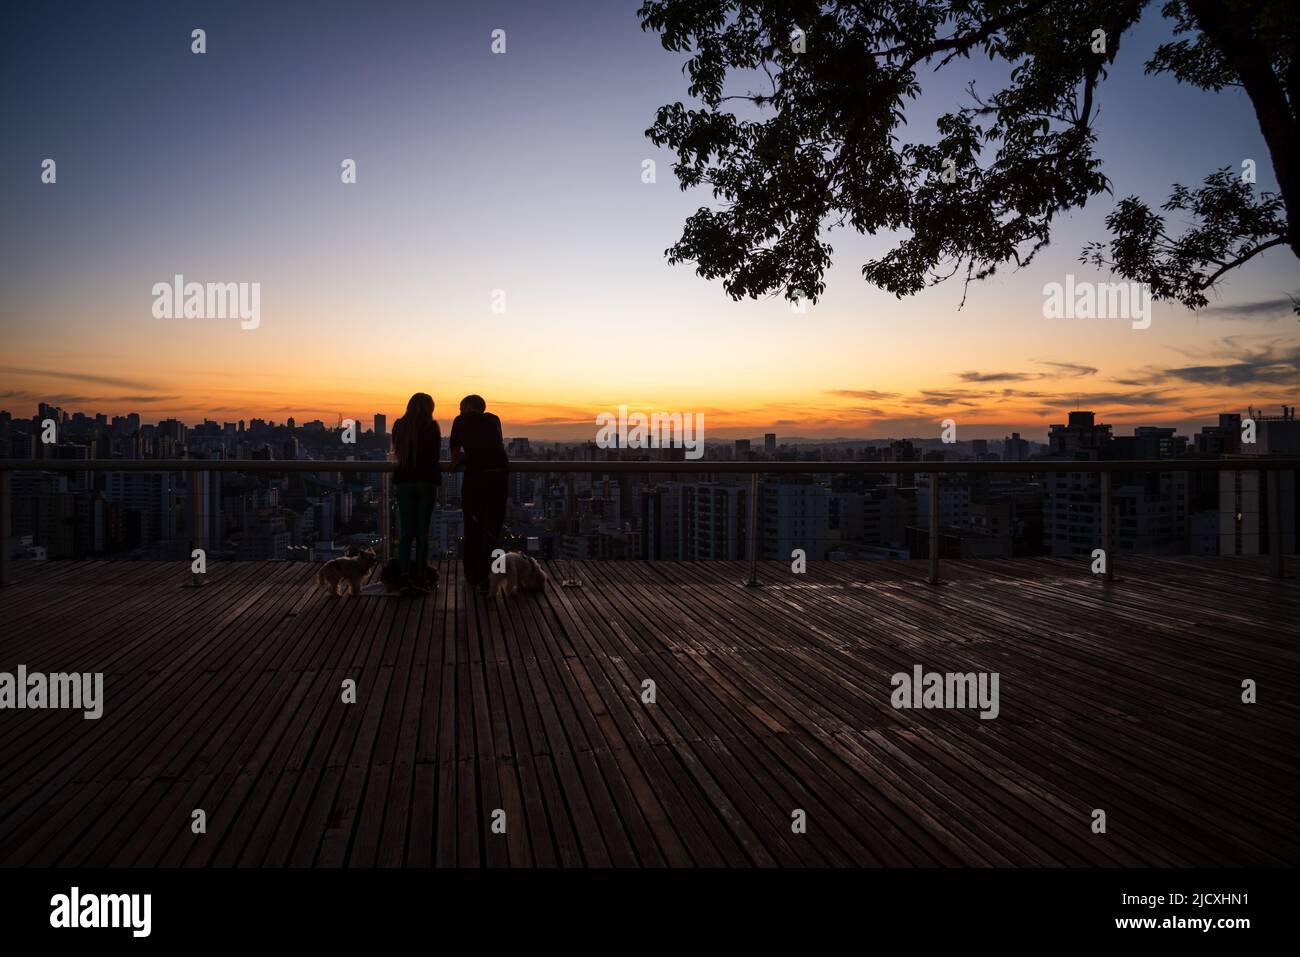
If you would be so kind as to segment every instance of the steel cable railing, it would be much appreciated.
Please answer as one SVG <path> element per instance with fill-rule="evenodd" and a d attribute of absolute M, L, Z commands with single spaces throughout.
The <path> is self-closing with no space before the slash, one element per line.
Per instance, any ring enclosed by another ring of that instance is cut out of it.
<path fill-rule="evenodd" d="M 1174 472 L 1259 472 L 1261 491 L 1267 496 L 1270 575 L 1281 579 L 1284 536 L 1280 503 L 1280 473 L 1300 471 L 1300 456 L 1243 455 L 1216 459 L 1165 459 L 1080 461 L 1051 459 L 1017 462 L 711 461 L 573 461 L 515 460 L 508 471 L 529 473 L 662 474 L 708 476 L 750 474 L 748 555 L 749 573 L 744 585 L 758 585 L 757 572 L 761 478 L 766 475 L 907 474 L 930 476 L 928 582 L 939 585 L 940 495 L 942 474 L 1042 474 L 1055 472 L 1100 474 L 1101 515 L 1101 545 L 1106 557 L 1105 579 L 1114 582 L 1113 476 L 1117 473 Z M 11 525 L 11 474 L 15 472 L 117 472 L 372 473 L 380 475 L 380 533 L 386 558 L 390 550 L 389 478 L 396 464 L 385 460 L 348 460 L 120 459 L 52 459 L 0 460 L 0 585 L 7 583 Z M 200 523 L 198 495 L 191 494 L 191 524 L 196 533 Z M 565 583 L 577 584 L 569 565 Z M 446 462 L 443 471 L 453 471 Z"/>

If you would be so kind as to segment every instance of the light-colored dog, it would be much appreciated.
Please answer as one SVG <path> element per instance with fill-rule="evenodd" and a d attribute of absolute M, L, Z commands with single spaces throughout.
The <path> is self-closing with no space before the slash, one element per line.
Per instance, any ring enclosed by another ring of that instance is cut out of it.
<path fill-rule="evenodd" d="M 339 584 L 345 580 L 350 585 L 350 593 L 354 596 L 360 595 L 363 579 L 379 563 L 375 552 L 371 547 L 337 559 L 324 563 L 318 573 L 317 579 L 319 584 L 335 597 L 339 596 Z"/>
<path fill-rule="evenodd" d="M 504 573 L 493 572 L 490 576 L 489 598 L 508 597 L 519 591 L 543 591 L 549 577 L 534 558 L 528 555 L 515 551 L 504 553 Z"/>

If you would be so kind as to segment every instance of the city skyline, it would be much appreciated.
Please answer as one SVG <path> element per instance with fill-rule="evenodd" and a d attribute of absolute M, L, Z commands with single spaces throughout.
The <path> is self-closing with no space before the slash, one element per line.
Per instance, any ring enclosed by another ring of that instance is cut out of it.
<path fill-rule="evenodd" d="M 641 446 L 552 445 L 515 435 L 506 442 L 512 462 L 502 529 L 513 546 L 550 559 L 739 560 L 747 553 L 747 514 L 757 520 L 761 557 L 776 560 L 799 549 L 811 559 L 907 559 L 944 551 L 969 558 L 1089 554 L 1101 536 L 1098 476 L 1069 475 L 1062 462 L 1109 461 L 1123 521 L 1116 527 L 1121 552 L 1255 554 L 1261 546 L 1259 503 L 1242 497 L 1261 481 L 1255 464 L 1295 451 L 1299 434 L 1293 406 L 1252 422 L 1228 412 L 1190 437 L 1167 427 L 1139 427 L 1126 436 L 1090 411 L 1074 411 L 1040 443 L 1013 433 L 1000 441 L 944 437 L 794 446 L 770 432 L 759 446 L 753 439 L 714 442 L 697 462 L 670 453 L 668 470 Z M 350 438 L 318 420 L 289 425 L 260 418 L 188 427 L 173 418 L 151 425 L 134 415 L 109 419 L 43 405 L 39 415 L 62 423 L 57 433 L 41 420 L 14 420 L 0 409 L 0 460 L 39 459 L 12 479 L 18 502 L 13 525 L 19 557 L 34 560 L 108 554 L 165 560 L 203 543 L 214 557 L 266 561 L 329 561 L 349 547 L 391 546 L 392 501 L 385 472 L 386 436 L 359 428 Z M 452 467 L 429 518 L 436 555 L 454 555 L 463 536 L 465 474 Z M 776 461 L 805 473 L 777 471 L 755 482 L 724 467 L 731 462 L 755 463 L 756 477 Z M 1237 459 L 1239 471 L 1226 482 L 1202 466 L 1213 460 Z M 924 462 L 967 463 L 974 472 L 936 475 Z M 582 461 L 586 474 L 548 469 Z M 993 479 L 999 462 L 1023 465 Z M 947 543 L 922 540 L 942 526 Z M 194 471 L 175 471 L 178 458 L 194 462 Z M 349 459 L 347 474 L 331 474 L 339 459 Z M 754 494 L 765 503 L 755 511 L 747 508 Z"/>
<path fill-rule="evenodd" d="M 392 425 L 401 415 L 381 412 L 370 415 L 332 417 L 288 414 L 278 420 L 273 416 L 256 414 L 235 418 L 201 416 L 192 421 L 176 416 L 164 416 L 152 421 L 137 408 L 121 413 L 89 409 L 64 408 L 54 403 L 39 404 L 58 409 L 68 421 L 79 415 L 92 422 L 101 415 L 110 425 L 119 419 L 138 417 L 140 426 L 154 428 L 175 420 L 189 431 L 204 425 L 233 426 L 252 431 L 256 422 L 266 427 L 302 429 L 316 423 L 329 431 L 338 430 L 349 419 L 357 424 L 359 433 L 375 433 L 375 415 L 385 417 L 384 434 L 391 434 Z M 734 429 L 734 434 L 705 436 L 704 442 L 730 445 L 739 440 L 755 442 L 758 449 L 768 435 L 774 436 L 778 444 L 821 444 L 882 443 L 890 441 L 914 441 L 961 444 L 977 441 L 1000 441 L 1015 436 L 1041 445 L 1048 439 L 1048 431 L 1040 435 L 1010 431 L 1000 434 L 994 426 L 981 431 L 976 427 L 963 430 L 951 443 L 944 441 L 938 428 L 931 434 L 876 436 L 855 435 L 813 436 L 761 429 L 753 434 Z M 1202 428 L 1214 428 L 1221 425 L 1221 416 L 1235 414 L 1243 419 L 1249 411 L 1262 420 L 1287 417 L 1295 407 L 1284 403 L 1275 408 L 1225 409 L 1195 424 L 1198 428 L 1174 429 L 1179 434 L 1190 435 Z M 569 438 L 510 430 L 508 422 L 503 422 L 503 430 L 508 441 L 519 439 L 560 445 L 592 443 L 596 430 Z M 1079 408 L 1063 411 L 1058 422 L 1050 423 L 1049 430 L 1062 427 L 1073 413 L 1081 412 L 1106 420 L 1111 427 L 1147 428 L 1172 427 L 1154 422 L 1117 423 L 1096 412 Z M 40 409 L 33 409 L 31 415 L 20 415 L 0 406 L 0 418 L 11 415 L 14 421 L 35 421 L 41 416 Z M 444 430 L 444 445 L 448 433 Z"/>

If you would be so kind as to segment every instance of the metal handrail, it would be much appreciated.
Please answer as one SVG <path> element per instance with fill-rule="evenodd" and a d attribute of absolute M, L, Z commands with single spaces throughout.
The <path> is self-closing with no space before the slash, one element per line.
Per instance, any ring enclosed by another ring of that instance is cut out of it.
<path fill-rule="evenodd" d="M 1022 462 L 917 462 L 806 461 L 792 462 L 752 461 L 589 461 L 520 459 L 511 461 L 508 472 L 564 472 L 744 474 L 917 473 L 1004 473 L 1075 472 L 1079 473 L 1287 470 L 1300 469 L 1300 456 L 1243 455 L 1237 458 L 1079 461 L 1062 459 L 1047 459 Z M 294 460 L 186 459 L 54 459 L 0 460 L 0 471 L 159 471 L 330 472 L 371 473 L 396 471 L 397 464 L 387 460 Z M 440 464 L 443 472 L 457 472 L 445 461 Z"/>
<path fill-rule="evenodd" d="M 929 509 L 929 584 L 939 585 L 939 514 L 938 475 L 956 473 L 1027 473 L 1070 472 L 1102 475 L 1102 546 L 1105 556 L 1105 583 L 1115 582 L 1111 506 L 1113 473 L 1258 471 L 1266 473 L 1270 498 L 1270 575 L 1283 578 L 1280 509 L 1276 507 L 1279 470 L 1300 470 L 1300 456 L 1241 455 L 1233 458 L 1206 459 L 1108 460 L 1085 461 L 1051 459 L 1022 462 L 914 462 L 807 461 L 795 462 L 746 461 L 583 461 L 513 460 L 507 471 L 532 473 L 751 474 L 748 556 L 750 567 L 746 585 L 757 585 L 757 515 L 762 474 L 935 474 Z M 381 535 L 386 558 L 390 538 L 388 508 L 390 475 L 398 465 L 390 460 L 248 460 L 184 458 L 160 460 L 138 459 L 54 459 L 0 460 L 0 587 L 8 582 L 7 573 L 10 526 L 10 473 L 17 471 L 264 472 L 300 472 L 381 473 Z M 444 473 L 457 471 L 448 461 L 439 464 Z M 194 547 L 200 545 L 195 530 Z"/>

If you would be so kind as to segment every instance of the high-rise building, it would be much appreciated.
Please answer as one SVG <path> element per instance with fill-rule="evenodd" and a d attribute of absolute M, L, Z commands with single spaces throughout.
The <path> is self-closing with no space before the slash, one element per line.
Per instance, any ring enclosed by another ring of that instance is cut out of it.
<path fill-rule="evenodd" d="M 430 539 L 431 557 L 455 557 L 458 553 L 459 543 L 464 534 L 463 513 L 461 509 L 443 509 L 435 508 L 431 516 Z"/>
<path fill-rule="evenodd" d="M 322 539 L 333 541 L 340 532 L 336 497 L 331 494 L 321 496 L 312 506 L 311 510 L 315 515 L 315 525 Z"/>
<path fill-rule="evenodd" d="M 138 545 L 148 545 L 157 541 L 169 541 L 177 539 L 179 493 L 173 484 L 174 474 L 165 472 L 110 472 L 105 475 L 104 497 L 107 501 L 119 503 L 128 511 L 137 514 L 138 526 L 133 525 L 133 534 Z"/>
<path fill-rule="evenodd" d="M 385 437 L 387 433 L 386 428 L 386 415 L 382 413 L 374 413 L 373 430 L 375 435 L 380 438 Z"/>
<path fill-rule="evenodd" d="M 1241 443 L 1240 448 L 1243 471 L 1219 472 L 1219 555 L 1268 555 L 1275 545 L 1271 542 L 1273 511 L 1277 511 L 1277 524 L 1281 530 L 1280 547 L 1284 553 L 1294 553 L 1300 538 L 1300 488 L 1293 470 L 1280 470 L 1274 483 L 1264 480 L 1258 470 L 1250 467 L 1252 458 L 1280 455 L 1293 455 L 1300 451 L 1300 420 L 1296 420 L 1293 407 L 1283 406 L 1281 415 L 1271 417 L 1255 412 L 1250 416 L 1256 423 L 1255 443 Z M 1275 502 L 1270 493 L 1275 486 L 1277 494 Z"/>
<path fill-rule="evenodd" d="M 1175 435 L 1176 429 L 1167 427 L 1137 427 L 1133 436 L 1114 436 L 1111 441 L 1109 457 L 1121 460 L 1144 460 L 1173 458 L 1183 455 L 1187 449 L 1187 437 Z"/>
<path fill-rule="evenodd" d="M 1113 515 L 1115 546 L 1119 551 L 1146 554 L 1181 554 L 1186 552 L 1190 526 L 1189 515 L 1188 474 L 1185 470 L 1172 472 L 1116 474 L 1113 495 Z"/>
<path fill-rule="evenodd" d="M 1240 442 L 1242 431 L 1242 416 L 1238 413 L 1219 413 L 1218 424 L 1214 426 L 1206 426 L 1193 438 L 1193 447 L 1196 454 L 1216 458 L 1223 455 L 1236 454 L 1240 449 Z"/>
<path fill-rule="evenodd" d="M 911 440 L 896 440 L 890 442 L 889 447 L 881 449 L 880 459 L 884 462 L 920 462 L 920 457 Z M 915 487 L 915 473 L 911 472 L 892 473 L 892 483 L 900 487 Z"/>
<path fill-rule="evenodd" d="M 1018 462 L 1028 460 L 1028 442 L 1021 438 L 1020 433 L 1015 432 L 1004 440 L 1003 460 L 1010 462 Z"/>
<path fill-rule="evenodd" d="M 1257 434 L 1255 443 L 1243 445 L 1242 451 L 1246 454 L 1293 455 L 1300 454 L 1300 420 L 1295 419 L 1295 407 L 1283 405 L 1281 415 L 1271 416 L 1258 413 L 1253 416 L 1256 426 Z"/>
<path fill-rule="evenodd" d="M 679 482 L 664 482 L 651 487 L 642 489 L 640 493 L 640 521 L 642 533 L 640 543 L 640 557 L 644 560 L 664 560 L 679 561 L 689 559 L 693 532 L 695 486 Z"/>
<path fill-rule="evenodd" d="M 243 561 L 282 561 L 287 558 L 290 541 L 290 535 L 283 515 L 260 515 L 249 523 L 238 542 L 237 559 Z"/>
<path fill-rule="evenodd" d="M 617 526 L 621 524 L 621 504 L 622 500 L 621 487 L 618 481 L 606 476 L 593 480 L 591 504 L 592 512 L 599 521 L 605 524 Z"/>
<path fill-rule="evenodd" d="M 169 439 L 178 444 L 184 444 L 186 437 L 186 428 L 183 423 L 174 418 L 169 418 L 161 421 L 158 425 L 158 433 L 161 438 Z"/>
<path fill-rule="evenodd" d="M 1091 461 L 1109 457 L 1111 438 L 1111 426 L 1096 423 L 1094 413 L 1090 411 L 1073 411 L 1068 414 L 1068 425 L 1054 424 L 1049 429 L 1049 455 L 1079 461 L 1087 460 Z"/>
<path fill-rule="evenodd" d="M 764 452 L 768 455 L 774 455 L 777 450 L 777 437 L 775 433 L 765 433 L 764 440 Z"/>
<path fill-rule="evenodd" d="M 1092 412 L 1070 412 L 1068 425 L 1053 425 L 1049 433 L 1050 458 L 1077 461 L 1144 459 L 1171 459 L 1171 472 L 1113 473 L 1112 480 L 1112 513 L 1106 517 L 1101 511 L 1100 475 L 1074 472 L 1045 472 L 1045 499 L 1043 513 L 1043 544 L 1053 555 L 1088 556 L 1103 543 L 1103 521 L 1110 521 L 1116 551 L 1164 554 L 1186 552 L 1189 529 L 1190 503 L 1188 472 L 1176 470 L 1176 458 L 1186 450 L 1186 437 L 1175 436 L 1173 428 L 1139 427 L 1132 436 L 1112 437 L 1110 425 L 1096 423 Z"/>
<path fill-rule="evenodd" d="M 863 506 L 862 542 L 875 546 L 902 547 L 907 539 L 906 529 L 916 523 L 917 511 L 916 488 L 900 488 L 895 485 L 883 485 L 866 491 Z"/>
<path fill-rule="evenodd" d="M 1045 477 L 1045 493 L 1043 531 L 1045 547 L 1054 555 L 1086 555 L 1101 545 L 1100 481 L 1096 474 L 1072 472 L 1046 472 Z M 1070 460 L 1097 460 L 1109 451 L 1110 425 L 1096 425 L 1094 413 L 1090 411 L 1069 412 L 1067 424 L 1053 424 L 1049 431 L 1049 457 Z"/>
<path fill-rule="evenodd" d="M 829 532 L 829 489 L 807 478 L 766 481 L 761 484 L 761 518 L 759 534 L 759 549 L 763 558 L 789 561 L 794 549 L 802 549 L 808 560 L 820 560 L 826 557 Z"/>
<path fill-rule="evenodd" d="M 693 516 L 688 556 L 692 560 L 726 559 L 733 560 L 747 558 L 748 542 L 748 488 L 740 485 L 726 485 L 719 483 L 702 483 L 694 486 Z"/>
<path fill-rule="evenodd" d="M 1281 547 L 1284 554 L 1294 553 L 1300 537 L 1300 485 L 1296 481 L 1296 472 L 1289 470 L 1279 471 L 1276 478 L 1277 500 L 1272 499 L 1270 483 L 1242 456 L 1246 470 L 1219 472 L 1220 492 L 1218 555 L 1270 555 L 1272 548 L 1272 509 L 1278 509 L 1281 529 Z"/>
<path fill-rule="evenodd" d="M 972 497 L 970 484 L 964 481 L 959 481 L 953 476 L 939 482 L 939 518 L 940 528 L 968 530 L 971 525 L 971 511 Z M 916 495 L 916 503 L 918 527 L 928 530 L 930 522 L 930 497 L 934 473 L 923 477 L 917 484 Z"/>

